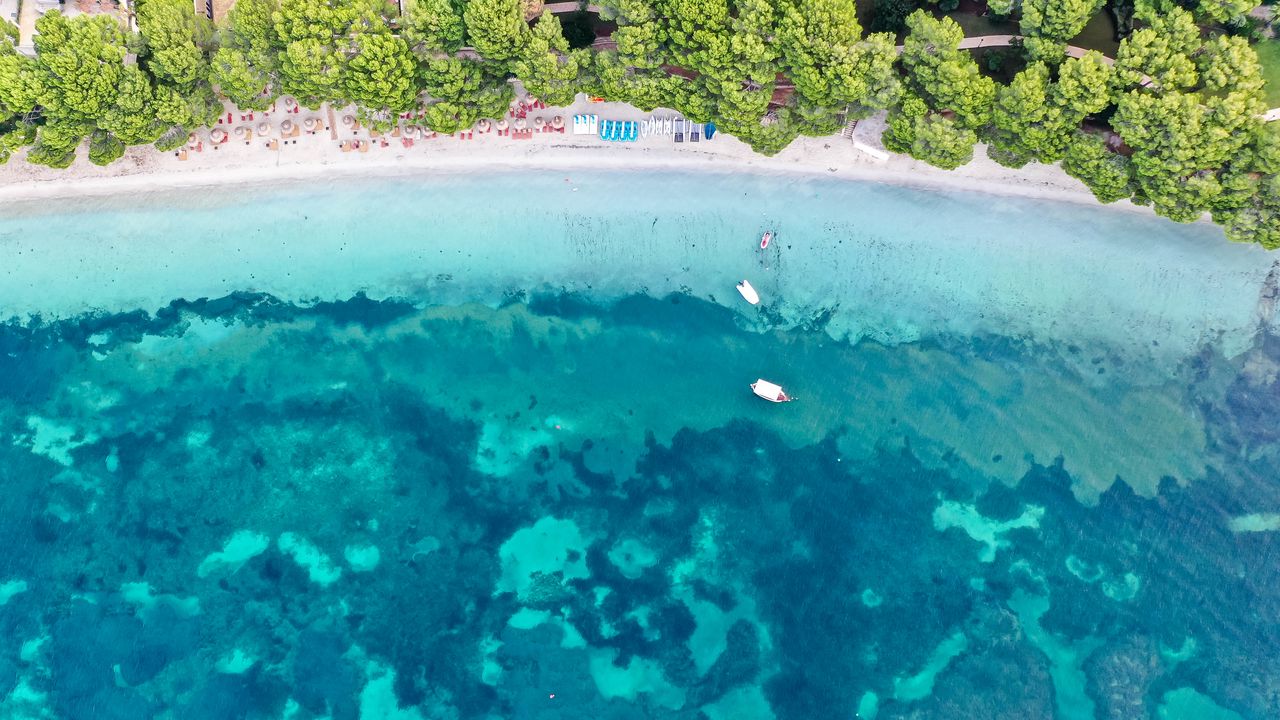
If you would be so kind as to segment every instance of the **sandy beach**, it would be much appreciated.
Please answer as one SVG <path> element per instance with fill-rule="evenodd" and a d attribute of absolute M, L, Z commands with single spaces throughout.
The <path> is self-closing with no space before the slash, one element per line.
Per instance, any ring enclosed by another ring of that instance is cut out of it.
<path fill-rule="evenodd" d="M 366 152 L 341 150 L 341 141 L 369 140 L 368 133 L 336 126 L 311 134 L 304 133 L 273 150 L 269 145 L 285 115 L 282 111 L 268 117 L 274 133 L 247 143 L 234 137 L 215 148 L 206 130 L 199 133 L 205 147 L 183 159 L 148 146 L 131 148 L 123 158 L 105 167 L 94 166 L 82 155 L 72 167 L 60 170 L 29 164 L 20 152 L 0 169 L 0 201 L 141 192 L 150 190 L 245 184 L 347 175 L 387 175 L 399 172 L 466 173 L 520 169 L 664 170 L 801 174 L 954 191 L 968 191 L 1101 206 L 1085 186 L 1056 167 L 1033 164 L 1015 171 L 989 160 L 980 145 L 972 162 L 954 171 L 941 170 L 906 156 L 889 154 L 883 160 L 856 147 L 860 143 L 882 152 L 883 116 L 862 121 L 850 137 L 801 138 L 775 157 L 763 157 L 735 138 L 719 134 L 711 141 L 675 143 L 670 136 L 650 137 L 626 143 L 567 133 L 535 133 L 528 140 L 475 132 L 471 140 L 444 135 L 405 147 L 400 138 L 385 137 L 386 146 L 376 139 Z M 643 112 L 623 103 L 580 103 L 572 107 L 543 110 L 543 116 L 594 113 L 603 119 L 636 120 L 651 116 L 674 117 L 674 111 Z M 1148 213 L 1149 209 L 1123 201 L 1105 207 Z M 326 118 L 324 110 L 308 114 Z"/>

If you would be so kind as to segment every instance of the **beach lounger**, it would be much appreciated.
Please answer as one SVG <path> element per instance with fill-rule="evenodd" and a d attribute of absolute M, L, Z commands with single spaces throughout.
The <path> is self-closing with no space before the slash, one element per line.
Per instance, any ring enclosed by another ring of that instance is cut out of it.
<path fill-rule="evenodd" d="M 599 135 L 600 139 L 604 140 L 608 140 L 608 135 L 611 128 L 611 121 L 606 120 L 599 124 Z"/>
<path fill-rule="evenodd" d="M 693 129 L 690 131 L 689 140 L 691 142 L 699 142 L 700 138 L 700 134 L 697 126 L 695 125 Z"/>
<path fill-rule="evenodd" d="M 638 138 L 638 123 L 633 121 L 628 124 L 628 135 L 627 140 L 631 142 L 635 142 Z"/>
<path fill-rule="evenodd" d="M 674 142 L 678 143 L 682 143 L 684 140 L 684 136 L 682 131 L 678 130 L 674 132 Z"/>

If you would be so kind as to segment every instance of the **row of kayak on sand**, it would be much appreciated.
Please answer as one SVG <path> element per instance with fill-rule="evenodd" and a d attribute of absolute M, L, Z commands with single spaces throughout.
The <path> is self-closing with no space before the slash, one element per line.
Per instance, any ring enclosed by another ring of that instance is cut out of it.
<path fill-rule="evenodd" d="M 759 377 L 756 382 L 751 384 L 751 388 L 756 396 L 775 403 L 790 402 L 793 398 L 787 395 L 781 386 Z M 744 279 L 736 286 L 738 291 L 747 302 L 753 306 L 759 304 L 760 298 L 758 293 L 748 280 Z M 761 238 L 759 247 L 761 251 L 766 250 L 774 239 L 775 233 L 771 231 L 766 231 Z"/>

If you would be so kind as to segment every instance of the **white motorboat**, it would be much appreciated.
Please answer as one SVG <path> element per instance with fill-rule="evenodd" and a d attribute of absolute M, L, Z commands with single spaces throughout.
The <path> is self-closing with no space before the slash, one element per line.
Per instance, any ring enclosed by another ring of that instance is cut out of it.
<path fill-rule="evenodd" d="M 760 303 L 760 298 L 757 292 L 749 282 L 745 279 L 735 286 L 745 300 L 752 305 L 756 305 Z"/>
<path fill-rule="evenodd" d="M 781 386 L 765 380 L 761 378 L 750 386 L 756 396 L 775 403 L 789 402 L 793 399 L 785 393 Z"/>

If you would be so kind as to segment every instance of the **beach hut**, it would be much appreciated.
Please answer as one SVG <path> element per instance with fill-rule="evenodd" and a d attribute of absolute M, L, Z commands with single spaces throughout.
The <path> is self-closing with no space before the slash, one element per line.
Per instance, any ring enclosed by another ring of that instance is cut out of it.
<path fill-rule="evenodd" d="M 271 127 L 270 123 L 265 121 L 258 124 L 257 129 L 257 133 L 261 136 L 268 136 L 271 132 Z"/>
<path fill-rule="evenodd" d="M 216 144 L 220 144 L 226 142 L 228 137 L 226 132 L 222 127 L 211 129 L 210 136 L 211 141 Z"/>

